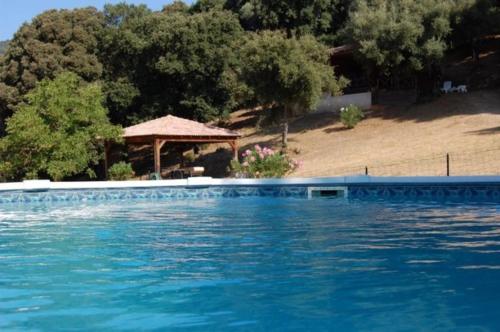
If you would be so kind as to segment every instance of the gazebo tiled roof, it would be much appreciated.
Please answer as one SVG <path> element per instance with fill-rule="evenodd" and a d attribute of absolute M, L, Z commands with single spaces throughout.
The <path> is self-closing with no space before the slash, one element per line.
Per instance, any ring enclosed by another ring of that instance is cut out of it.
<path fill-rule="evenodd" d="M 169 115 L 163 117 L 125 128 L 122 136 L 127 144 L 152 144 L 154 156 L 154 168 L 156 173 L 160 173 L 161 169 L 161 149 L 167 143 L 190 143 L 194 144 L 217 143 L 229 143 L 233 152 L 233 157 L 237 160 L 238 152 L 237 139 L 242 136 L 238 133 L 227 129 L 217 127 L 202 123 Z M 106 153 L 105 164 L 107 170 L 107 151 Z"/>
<path fill-rule="evenodd" d="M 160 137 L 194 137 L 205 138 L 214 137 L 232 139 L 242 136 L 238 133 L 227 129 L 217 127 L 194 121 L 177 117 L 170 115 L 168 115 L 163 117 L 125 128 L 123 136 L 125 138 L 153 136 Z"/>

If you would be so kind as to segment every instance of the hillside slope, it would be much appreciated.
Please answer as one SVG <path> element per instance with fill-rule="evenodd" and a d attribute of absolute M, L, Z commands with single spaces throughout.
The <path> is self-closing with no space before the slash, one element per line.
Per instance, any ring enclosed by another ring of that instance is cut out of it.
<path fill-rule="evenodd" d="M 445 162 L 446 152 L 451 154 L 451 175 L 478 174 L 500 174 L 500 90 L 483 90 L 464 94 L 454 94 L 446 95 L 430 103 L 419 105 L 406 105 L 404 100 L 375 106 L 358 126 L 351 130 L 345 130 L 336 115 L 327 113 L 306 115 L 295 119 L 290 126 L 289 145 L 293 157 L 302 161 L 304 165 L 290 176 L 328 176 L 364 173 L 366 165 L 371 175 L 444 175 L 446 171 Z M 231 116 L 232 128 L 240 131 L 244 136 L 240 143 L 245 148 L 256 144 L 279 147 L 280 137 L 279 125 L 256 130 L 254 126 L 260 114 L 256 111 L 238 111 Z"/>

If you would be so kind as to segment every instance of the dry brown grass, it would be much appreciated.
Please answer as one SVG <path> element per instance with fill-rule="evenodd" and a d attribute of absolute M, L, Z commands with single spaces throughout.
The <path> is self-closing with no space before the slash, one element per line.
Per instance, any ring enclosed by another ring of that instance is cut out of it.
<path fill-rule="evenodd" d="M 451 175 L 487 174 L 500 174 L 500 90 L 485 90 L 463 94 L 454 94 L 446 95 L 433 102 L 420 105 L 408 105 L 404 99 L 375 106 L 358 126 L 351 130 L 344 129 L 337 115 L 328 113 L 312 114 L 297 118 L 290 125 L 290 151 L 301 151 L 296 155 L 292 154 L 295 159 L 303 160 L 303 167 L 290 176 L 329 176 L 364 173 L 364 166 L 368 166 L 371 175 L 445 175 L 445 153 L 451 154 Z M 233 114 L 231 119 L 232 127 L 245 135 L 239 143 L 244 148 L 257 144 L 278 147 L 280 139 L 280 126 L 272 126 L 257 130 L 254 126 L 260 111 L 240 111 Z M 204 152 L 210 154 L 213 148 Z"/>

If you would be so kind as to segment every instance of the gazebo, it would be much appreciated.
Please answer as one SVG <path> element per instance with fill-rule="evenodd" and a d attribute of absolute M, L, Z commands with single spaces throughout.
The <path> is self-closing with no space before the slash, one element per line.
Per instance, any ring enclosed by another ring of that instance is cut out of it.
<path fill-rule="evenodd" d="M 167 143 L 228 143 L 232 150 L 234 159 L 237 159 L 238 153 L 237 139 L 242 136 L 238 133 L 227 129 L 217 127 L 202 123 L 177 117 L 170 115 L 125 128 L 123 136 L 126 144 L 150 144 L 153 146 L 154 158 L 154 169 L 155 173 L 161 173 L 161 161 L 160 163 L 161 148 Z"/>

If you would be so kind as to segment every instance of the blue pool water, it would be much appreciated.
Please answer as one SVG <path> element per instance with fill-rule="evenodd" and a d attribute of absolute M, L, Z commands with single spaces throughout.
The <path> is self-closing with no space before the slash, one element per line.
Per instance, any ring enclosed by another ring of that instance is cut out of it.
<path fill-rule="evenodd" d="M 491 204 L 469 205 L 397 204 L 370 202 L 342 202 L 325 199 L 310 200 L 286 198 L 253 197 L 196 200 L 96 202 L 43 205 L 5 205 L 0 207 L 0 331 L 60 331 L 65 330 L 109 331 L 120 330 L 255 331 L 500 331 L 500 225 L 499 206 Z"/>

